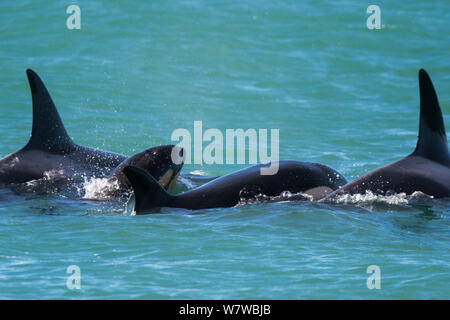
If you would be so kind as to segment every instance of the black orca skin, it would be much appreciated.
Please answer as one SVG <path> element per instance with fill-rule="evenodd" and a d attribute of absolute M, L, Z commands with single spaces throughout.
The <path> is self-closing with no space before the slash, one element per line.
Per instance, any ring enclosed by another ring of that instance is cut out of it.
<path fill-rule="evenodd" d="M 320 201 L 325 201 L 343 194 L 363 194 L 368 191 L 383 195 L 387 193 L 405 193 L 409 195 L 417 191 L 436 198 L 445 198 L 450 197 L 450 157 L 443 118 L 437 95 L 432 82 L 427 72 L 421 68 L 419 72 L 420 102 L 420 111 L 419 132 L 417 144 L 413 153 L 395 162 L 374 170 L 363 176 L 349 183 Z"/>
<path fill-rule="evenodd" d="M 29 69 L 26 71 L 29 82 L 32 96 L 33 122 L 31 136 L 27 144 L 20 150 L 0 159 L 0 187 L 10 187 L 40 179 L 52 172 L 56 172 L 71 181 L 87 178 L 102 178 L 106 177 L 118 183 L 117 193 L 131 188 L 130 184 L 122 172 L 123 168 L 128 165 L 136 166 L 147 171 L 159 179 L 164 187 L 169 187 L 181 168 L 182 164 L 176 165 L 171 161 L 171 152 L 176 151 L 182 156 L 183 152 L 181 148 L 170 145 L 153 147 L 130 157 L 123 155 L 81 146 L 74 143 L 67 133 L 51 97 L 40 77 L 33 71 Z"/>
<path fill-rule="evenodd" d="M 167 193 L 151 175 L 141 169 L 130 166 L 125 167 L 124 172 L 132 184 L 135 196 L 135 210 L 137 214 L 149 213 L 151 209 L 159 207 L 169 207 L 189 209 L 194 210 L 221 207 L 231 207 L 239 204 L 242 198 L 250 199 L 260 194 L 271 197 L 275 197 L 286 191 L 293 193 L 305 193 L 310 195 L 314 198 L 319 198 L 347 183 L 346 179 L 338 172 L 322 164 L 294 161 L 279 161 L 277 174 L 271 175 L 261 175 L 261 167 L 268 165 L 255 165 L 218 178 L 197 188 L 175 195 Z"/>

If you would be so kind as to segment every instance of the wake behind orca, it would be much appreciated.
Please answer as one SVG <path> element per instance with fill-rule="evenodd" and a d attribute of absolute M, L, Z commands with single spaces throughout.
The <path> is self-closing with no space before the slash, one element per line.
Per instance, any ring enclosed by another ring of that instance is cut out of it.
<path fill-rule="evenodd" d="M 158 182 L 147 172 L 138 168 L 130 166 L 125 167 L 124 172 L 131 183 L 135 194 L 135 213 L 140 214 L 147 213 L 152 209 L 158 207 L 169 207 L 189 209 L 193 210 L 222 207 L 234 207 L 243 200 L 255 198 L 259 195 L 274 197 L 280 196 L 285 191 L 292 193 L 305 193 L 314 199 L 318 199 L 347 183 L 346 179 L 338 172 L 324 165 L 313 163 L 294 161 L 279 161 L 277 174 L 271 175 L 261 175 L 261 165 L 256 165 L 218 178 L 197 188 L 175 195 L 170 194 L 164 190 Z"/>
<path fill-rule="evenodd" d="M 177 175 L 183 164 L 175 165 L 171 159 L 171 154 L 175 146 L 160 146 L 148 149 L 131 157 L 81 146 L 74 143 L 67 133 L 51 97 L 42 81 L 34 71 L 27 69 L 27 75 L 31 90 L 32 97 L 33 119 L 31 136 L 27 144 L 20 150 L 7 156 L 0 160 L 0 186 L 11 187 L 16 190 L 21 189 L 28 189 L 33 186 L 29 181 L 35 181 L 56 173 L 61 176 L 65 177 L 65 181 L 81 180 L 87 178 L 107 178 L 116 183 L 115 193 L 129 188 L 130 184 L 121 171 L 127 165 L 135 165 L 155 175 L 166 188 Z M 178 152 L 183 156 L 181 148 L 176 147 Z M 25 188 L 21 188 L 20 184 L 25 184 Z"/>
<path fill-rule="evenodd" d="M 427 72 L 421 68 L 419 72 L 420 102 L 420 113 L 419 132 L 417 144 L 413 153 L 400 160 L 373 171 L 349 183 L 326 197 L 322 201 L 334 198 L 343 194 L 363 194 L 368 191 L 383 195 L 389 192 L 398 193 L 403 193 L 410 195 L 417 191 L 436 198 L 450 197 L 450 157 L 443 118 L 437 95 L 432 82 Z"/>

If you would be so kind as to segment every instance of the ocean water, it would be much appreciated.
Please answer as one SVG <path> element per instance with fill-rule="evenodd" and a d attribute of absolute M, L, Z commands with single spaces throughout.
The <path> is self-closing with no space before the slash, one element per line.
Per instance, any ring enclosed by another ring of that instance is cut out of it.
<path fill-rule="evenodd" d="M 419 100 L 417 75 L 419 68 L 426 68 L 435 84 L 447 126 L 450 122 L 450 1 L 377 1 L 381 11 L 381 29 L 369 30 L 366 25 L 368 4 L 357 1 L 173 1 L 129 2 L 88 0 L 67 2 L 41 1 L 0 2 L 0 157 L 16 151 L 28 141 L 31 127 L 31 100 L 25 69 L 32 68 L 44 79 L 70 135 L 79 144 L 130 155 L 155 145 L 171 143 L 171 133 L 179 127 L 193 131 L 194 121 L 201 120 L 205 129 L 279 129 L 279 158 L 323 163 L 337 169 L 350 180 L 410 153 L 415 147 L 418 125 Z M 379 198 L 369 194 L 333 204 L 298 202 L 268 203 L 198 211 L 166 210 L 163 215 L 132 216 L 130 203 L 61 198 L 57 193 L 44 196 L 34 194 L 18 195 L 8 189 L 0 189 L 0 299 L 450 299 L 450 233 L 449 202 L 420 196 L 410 199 L 401 195 Z M 198 172 L 210 176 L 223 175 L 249 165 L 187 164 L 182 173 Z M 81 30 L 68 30 L 66 8 L 73 3 L 81 8 Z M 69 289 L 67 268 L 72 265 L 80 267 L 81 289 Z M 381 289 L 368 289 L 369 266 L 379 267 Z"/>

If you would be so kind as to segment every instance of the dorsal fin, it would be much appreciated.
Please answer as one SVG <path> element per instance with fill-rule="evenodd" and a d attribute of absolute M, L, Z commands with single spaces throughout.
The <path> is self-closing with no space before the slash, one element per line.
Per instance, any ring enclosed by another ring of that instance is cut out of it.
<path fill-rule="evenodd" d="M 42 81 L 36 73 L 30 69 L 27 69 L 26 73 L 29 81 L 32 97 L 32 102 L 33 116 L 31 137 L 25 148 L 32 149 L 47 150 L 53 152 L 70 152 L 75 146 L 75 145 L 68 135 L 63 124 L 50 95 Z"/>
<path fill-rule="evenodd" d="M 147 213 L 151 209 L 157 207 L 163 207 L 167 205 L 172 197 L 149 173 L 139 168 L 131 166 L 126 166 L 123 171 L 132 185 L 135 196 L 135 205 L 134 209 L 137 214 Z"/>
<path fill-rule="evenodd" d="M 413 155 L 421 156 L 448 166 L 450 163 L 450 159 L 444 123 L 437 95 L 432 82 L 427 72 L 423 68 L 419 72 L 420 102 L 420 116 L 419 133 L 417 145 Z"/>

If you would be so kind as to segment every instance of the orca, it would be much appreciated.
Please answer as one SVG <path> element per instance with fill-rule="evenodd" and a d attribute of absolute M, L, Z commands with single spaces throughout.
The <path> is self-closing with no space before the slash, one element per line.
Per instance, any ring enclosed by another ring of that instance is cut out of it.
<path fill-rule="evenodd" d="M 173 145 L 165 145 L 161 146 L 153 147 L 132 156 L 128 158 L 116 167 L 112 173 L 108 176 L 107 186 L 114 186 L 101 191 L 101 197 L 114 197 L 127 196 L 132 190 L 131 184 L 123 171 L 126 166 L 134 166 L 140 168 L 155 177 L 158 181 L 165 189 L 170 190 L 173 188 L 176 182 L 183 164 L 184 156 L 184 151 L 181 147 Z M 172 161 L 172 157 L 175 153 L 179 158 L 176 164 Z"/>
<path fill-rule="evenodd" d="M 271 165 L 272 163 L 252 166 L 215 179 L 201 186 L 183 193 L 174 195 L 164 190 L 151 174 L 139 168 L 131 166 L 126 166 L 123 171 L 133 187 L 135 198 L 135 214 L 151 213 L 152 208 L 167 207 L 180 208 L 193 210 L 223 207 L 232 207 L 238 205 L 242 200 L 255 198 L 260 195 L 271 197 L 279 196 L 285 191 L 292 193 L 305 193 L 315 199 L 321 198 L 326 194 L 346 184 L 347 180 L 338 172 L 324 165 L 316 163 L 293 161 L 279 161 L 277 174 L 271 175 L 261 175 L 261 167 Z"/>
<path fill-rule="evenodd" d="M 450 157 L 443 118 L 437 95 L 432 82 L 426 70 L 419 69 L 420 107 L 419 133 L 416 148 L 411 154 L 397 161 L 372 171 L 326 196 L 322 201 L 329 200 L 343 194 L 363 194 L 367 191 L 382 195 L 397 193 L 404 193 L 410 195 L 417 191 L 436 198 L 443 198 L 450 197 Z"/>
<path fill-rule="evenodd" d="M 67 133 L 57 110 L 48 91 L 39 76 L 33 71 L 29 69 L 26 71 L 31 90 L 33 115 L 31 136 L 27 144 L 20 150 L 0 159 L 0 186 L 5 187 L 26 183 L 44 178 L 53 172 L 57 172 L 71 181 L 87 178 L 108 178 L 118 183 L 118 190 L 126 189 L 131 186 L 121 171 L 127 165 L 135 165 L 155 175 L 165 187 L 169 187 L 174 178 L 182 167 L 173 163 L 170 157 L 172 151 L 178 152 L 180 157 L 184 155 L 181 148 L 170 145 L 151 148 L 130 157 L 123 155 L 81 146 L 74 143 Z"/>

